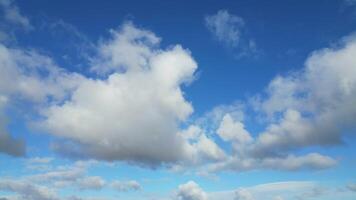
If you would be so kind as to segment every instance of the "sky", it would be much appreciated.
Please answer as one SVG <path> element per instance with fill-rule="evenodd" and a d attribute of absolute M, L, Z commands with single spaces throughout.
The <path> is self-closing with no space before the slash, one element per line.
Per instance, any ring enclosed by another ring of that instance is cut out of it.
<path fill-rule="evenodd" d="M 0 0 L 0 200 L 315 200 L 356 200 L 356 170 L 356 0 L 325 0 L 303 1 L 298 0 L 172 1 L 113 1 L 95 1 Z"/>

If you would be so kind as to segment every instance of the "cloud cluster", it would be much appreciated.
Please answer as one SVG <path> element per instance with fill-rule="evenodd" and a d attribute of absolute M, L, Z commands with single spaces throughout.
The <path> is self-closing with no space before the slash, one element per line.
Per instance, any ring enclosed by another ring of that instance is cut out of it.
<path fill-rule="evenodd" d="M 109 181 L 100 176 L 93 176 L 89 175 L 89 169 L 99 163 L 95 161 L 78 161 L 69 165 L 57 165 L 47 162 L 48 158 L 42 158 L 38 157 L 29 160 L 29 162 L 44 163 L 49 166 L 39 172 L 31 171 L 31 173 L 24 176 L 10 177 L 0 177 L 0 191 L 10 192 L 10 195 L 5 198 L 12 200 L 70 200 L 108 199 L 106 198 L 84 198 L 77 195 L 67 196 L 61 195 L 61 192 L 67 189 L 74 189 L 74 191 L 98 191 L 103 189 L 110 190 L 114 192 L 124 192 L 141 190 L 141 186 L 139 182 L 135 180 L 123 181 L 115 180 Z"/>
<path fill-rule="evenodd" d="M 3 180 L 0 180 L 0 190 L 3 191 L 7 191 L 14 192 L 19 195 L 19 199 L 22 200 L 26 200 L 24 199 L 31 200 L 59 200 L 59 199 L 56 193 L 52 190 L 44 186 L 42 186 L 36 185 L 30 182 L 24 181 L 5 180 L 1 179 Z"/>
<path fill-rule="evenodd" d="M 256 185 L 248 187 L 244 187 L 238 188 L 234 190 L 222 191 L 207 192 L 202 189 L 198 184 L 193 181 L 188 182 L 178 186 L 177 190 L 174 193 L 173 199 L 186 200 L 217 200 L 221 199 L 228 200 L 258 200 L 262 199 L 267 200 L 292 200 L 301 199 L 305 200 L 312 199 L 321 199 L 327 196 L 336 198 L 341 197 L 345 198 L 352 197 L 353 193 L 347 190 L 342 190 L 330 187 L 321 186 L 319 183 L 315 182 L 300 181 L 278 182 L 269 183 Z M 348 186 L 344 186 L 345 189 Z"/>
<path fill-rule="evenodd" d="M 156 167 L 163 165 L 173 166 L 177 169 L 187 167 L 199 167 L 210 172 L 224 170 L 240 171 L 258 169 L 296 170 L 301 169 L 325 169 L 333 166 L 338 162 L 330 157 L 314 152 L 298 155 L 298 150 L 307 147 L 333 145 L 340 144 L 342 133 L 355 129 L 356 109 L 353 105 L 356 100 L 356 73 L 355 69 L 356 38 L 351 36 L 345 39 L 339 47 L 319 50 L 312 53 L 305 63 L 305 68 L 298 72 L 277 77 L 271 81 L 265 93 L 255 98 L 253 102 L 254 111 L 246 114 L 263 116 L 267 122 L 263 131 L 257 134 L 249 131 L 245 123 L 244 103 L 227 106 L 219 106 L 207 115 L 208 120 L 203 119 L 194 123 L 187 123 L 187 128 L 182 130 L 182 124 L 187 122 L 194 110 L 192 104 L 185 97 L 182 86 L 191 82 L 197 69 L 197 64 L 188 50 L 177 44 L 164 49 L 160 47 L 161 39 L 152 32 L 136 26 L 130 22 L 126 22 L 120 28 L 110 31 L 110 38 L 101 40 L 95 47 L 97 51 L 89 60 L 91 76 L 90 77 L 61 68 L 50 57 L 33 50 L 0 44 L 0 121 L 0 152 L 18 156 L 24 154 L 24 143 L 6 131 L 6 120 L 5 113 L 8 102 L 30 105 L 32 118 L 30 124 L 38 130 L 54 136 L 55 140 L 51 145 L 54 150 L 62 155 L 73 158 L 89 158 L 108 161 L 123 161 L 142 166 Z M 241 42 L 240 38 L 244 20 L 221 9 L 216 15 L 206 17 L 206 25 L 220 39 L 237 45 Z M 98 177 L 82 180 L 84 187 L 100 188 L 103 183 Z"/>
<path fill-rule="evenodd" d="M 356 73 L 355 68 L 356 40 L 354 36 L 350 36 L 343 39 L 337 47 L 318 50 L 312 53 L 305 63 L 305 68 L 297 72 L 277 77 L 270 82 L 265 94 L 259 95 L 254 98 L 251 105 L 255 112 L 249 112 L 259 117 L 263 117 L 266 124 L 264 130 L 254 136 L 246 128 L 243 117 L 235 117 L 227 111 L 224 115 L 220 114 L 220 124 L 216 130 L 217 136 L 227 143 L 232 145 L 232 153 L 222 161 L 211 164 L 208 169 L 212 171 L 230 170 L 235 171 L 240 171 L 256 169 L 271 169 L 288 170 L 311 169 L 324 169 L 336 165 L 337 161 L 331 157 L 314 152 L 310 152 L 304 155 L 295 155 L 294 152 L 307 147 L 340 145 L 342 141 L 342 135 L 351 133 L 356 127 L 356 110 L 354 104 L 356 100 Z"/>

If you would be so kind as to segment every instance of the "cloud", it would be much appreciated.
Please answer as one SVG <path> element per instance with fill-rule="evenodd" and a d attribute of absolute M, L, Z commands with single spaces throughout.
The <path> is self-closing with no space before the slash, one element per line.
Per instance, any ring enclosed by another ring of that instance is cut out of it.
<path fill-rule="evenodd" d="M 6 126 L 8 121 L 4 113 L 5 112 L 4 108 L 6 103 L 7 103 L 8 99 L 0 94 L 0 153 L 4 153 L 13 156 L 24 156 L 25 154 L 25 144 L 23 140 L 12 137 L 8 132 Z"/>
<path fill-rule="evenodd" d="M 110 39 L 101 39 L 96 48 L 97 52 L 90 60 L 93 76 L 89 77 L 66 70 L 56 65 L 51 58 L 32 49 L 24 49 L 0 45 L 0 57 L 2 74 L 0 76 L 0 94 L 9 101 L 19 101 L 33 107 L 36 120 L 32 120 L 30 124 L 55 137 L 52 148 L 62 155 L 73 158 L 90 158 L 109 161 L 122 161 L 142 166 L 156 167 L 163 165 L 181 166 L 204 168 L 207 163 L 210 170 L 231 170 L 236 171 L 268 168 L 282 170 L 315 169 L 323 169 L 334 166 L 337 162 L 333 158 L 310 151 L 304 155 L 295 155 L 294 151 L 304 147 L 334 145 L 341 143 L 341 132 L 354 128 L 356 111 L 352 105 L 356 98 L 355 91 L 354 60 L 352 56 L 355 52 L 355 39 L 349 37 L 337 48 L 325 49 L 313 52 L 306 62 L 305 69 L 295 73 L 276 77 L 269 85 L 265 94 L 256 97 L 254 107 L 256 114 L 266 117 L 267 124 L 264 130 L 258 134 L 251 134 L 246 125 L 243 111 L 248 103 L 218 107 L 206 115 L 207 121 L 203 119 L 196 123 L 188 123 L 188 130 L 181 130 L 181 125 L 186 122 L 193 112 L 193 106 L 185 97 L 182 86 L 193 81 L 197 65 L 188 50 L 176 45 L 165 49 L 160 47 L 161 39 L 152 32 L 135 26 L 130 22 L 126 22 L 119 29 L 110 31 Z M 217 15 L 207 17 L 207 22 L 232 20 L 232 25 L 239 20 L 225 11 L 219 11 Z M 219 137 L 223 143 L 231 144 L 233 151 L 226 151 L 214 141 Z M 4 133 L 8 141 L 17 142 L 10 134 Z M 231 29 L 228 35 L 239 35 L 236 29 Z"/>
<path fill-rule="evenodd" d="M 105 180 L 102 178 L 98 176 L 92 176 L 88 177 L 85 177 L 79 180 L 78 183 L 80 189 L 83 190 L 98 190 L 103 188 L 105 184 Z"/>
<path fill-rule="evenodd" d="M 245 35 L 245 21 L 240 17 L 236 15 L 231 14 L 226 10 L 219 10 L 216 14 L 205 17 L 205 24 L 207 28 L 214 36 L 217 40 L 225 45 L 225 46 L 238 49 L 239 51 L 239 57 L 248 55 L 257 51 L 255 42 L 251 39 L 248 39 Z"/>
<path fill-rule="evenodd" d="M 258 200 L 262 199 L 267 200 L 277 200 L 316 199 L 322 198 L 327 196 L 333 198 L 348 197 L 352 197 L 353 194 L 347 191 L 337 191 L 337 189 L 320 185 L 320 183 L 308 181 L 296 181 L 276 182 L 261 184 L 256 185 L 247 187 L 242 187 L 232 190 L 208 192 L 204 191 L 198 184 L 193 181 L 190 181 L 186 183 L 179 185 L 177 190 L 174 193 L 173 199 L 184 200 L 217 200 L 221 199 L 228 200 Z"/>
<path fill-rule="evenodd" d="M 77 161 L 73 163 L 64 165 L 56 165 L 58 159 L 52 163 L 46 163 L 50 166 L 40 172 L 30 171 L 26 171 L 25 175 L 18 174 L 12 177 L 0 177 L 0 191 L 9 192 L 9 196 L 4 196 L 10 200 L 88 200 L 108 200 L 112 198 L 88 197 L 81 197 L 78 193 L 92 192 L 93 193 L 103 189 L 111 192 L 120 191 L 118 192 L 136 191 L 141 189 L 141 185 L 136 180 L 124 181 L 109 181 L 100 176 L 90 174 L 90 169 L 100 163 L 96 161 Z M 34 158 L 29 158 L 26 164 L 34 160 L 38 161 L 41 163 L 44 159 Z M 61 193 L 66 190 L 65 194 Z M 67 192 L 69 189 L 71 192 Z"/>
<path fill-rule="evenodd" d="M 244 21 L 241 17 L 234 15 L 230 14 L 227 10 L 220 10 L 214 15 L 208 16 L 205 18 L 205 22 L 208 29 L 216 36 L 219 41 L 226 43 L 226 45 L 237 46 L 239 43 L 241 35 L 241 30 L 244 26 L 245 22 Z"/>
<path fill-rule="evenodd" d="M 30 121 L 31 127 L 46 133 L 56 136 L 57 140 L 51 146 L 54 150 L 62 155 L 74 158 L 92 158 L 103 160 L 114 161 L 118 160 L 145 166 L 155 167 L 165 163 L 170 164 L 178 162 L 186 162 L 195 163 L 205 160 L 219 160 L 224 157 L 224 153 L 211 138 L 209 138 L 202 132 L 199 137 L 187 139 L 182 136 L 179 129 L 180 123 L 184 122 L 194 110 L 191 103 L 186 101 L 181 86 L 192 81 L 197 65 L 189 52 L 178 45 L 163 49 L 159 49 L 159 38 L 149 31 L 135 27 L 132 23 L 127 22 L 118 31 L 111 30 L 112 38 L 99 42 L 97 56 L 90 61 L 94 64 L 92 70 L 98 73 L 98 78 L 90 78 L 61 68 L 49 57 L 31 49 L 13 48 L 0 44 L 0 57 L 2 74 L 0 76 L 0 93 L 5 99 L 31 105 L 34 109 L 35 120 Z M 123 48 L 132 50 L 124 52 L 131 54 L 122 56 Z M 40 168 L 45 169 L 45 166 L 38 166 Z"/>
<path fill-rule="evenodd" d="M 186 183 L 178 186 L 178 190 L 177 190 L 175 195 L 175 199 L 180 200 L 207 200 L 208 198 L 206 192 L 201 189 L 198 184 L 197 185 L 194 181 L 190 181 Z"/>
<path fill-rule="evenodd" d="M 1 181 L 0 179 L 0 190 L 14 192 L 20 195 L 21 199 L 34 200 L 59 200 L 59 199 L 55 192 L 47 187 L 36 185 L 32 183 L 24 181 L 18 181 L 2 179 Z"/>
<path fill-rule="evenodd" d="M 51 101 L 59 103 L 67 97 L 69 91 L 73 90 L 76 86 L 84 77 L 76 73 L 71 73 L 57 66 L 52 59 L 33 50 L 22 49 L 18 48 L 13 48 L 0 44 L 0 61 L 2 64 L 0 68 L 2 72 L 0 75 L 0 94 L 8 99 L 8 101 L 23 101 L 41 104 L 51 103 Z"/>
<path fill-rule="evenodd" d="M 217 128 L 217 133 L 223 140 L 228 141 L 232 141 L 240 144 L 244 144 L 252 142 L 252 138 L 250 134 L 245 128 L 243 123 L 239 121 L 234 121 L 234 120 L 230 114 L 226 114 L 223 118 L 218 129 Z"/>
<path fill-rule="evenodd" d="M 234 200 L 254 200 L 255 198 L 253 196 L 248 190 L 244 189 L 238 189 L 237 191 L 236 189 Z"/>
<path fill-rule="evenodd" d="M 356 100 L 356 73 L 355 68 L 356 40 L 354 36 L 350 36 L 343 39 L 337 47 L 314 51 L 305 62 L 305 68 L 299 71 L 282 76 L 278 76 L 270 82 L 265 94 L 256 97 L 251 104 L 246 103 L 245 107 L 253 105 L 254 111 L 247 117 L 264 118 L 265 129 L 252 137 L 242 119 L 234 119 L 228 111 L 220 115 L 220 124 L 216 130 L 218 136 L 233 147 L 231 154 L 224 160 L 210 164 L 207 168 L 212 171 L 230 170 L 235 171 L 241 171 L 257 169 L 293 170 L 308 169 L 317 170 L 330 168 L 336 165 L 337 161 L 331 157 L 314 152 L 309 152 L 303 155 L 295 155 L 294 153 L 303 148 L 319 146 L 333 146 L 343 144 L 342 135 L 351 133 L 356 127 L 356 109 L 353 105 Z"/>
<path fill-rule="evenodd" d="M 127 22 L 118 30 L 110 30 L 111 36 L 112 34 L 112 39 L 105 42 L 100 42 L 98 49 L 98 53 L 97 57 L 93 58 L 93 66 L 91 70 L 101 73 L 107 73 L 120 71 L 133 70 L 141 70 L 145 68 L 149 69 L 151 68 L 150 64 L 151 60 L 157 53 L 159 43 L 161 39 L 152 32 L 144 29 L 140 29 L 136 27 L 131 22 Z"/>
<path fill-rule="evenodd" d="M 312 170 L 317 170 L 326 169 L 334 166 L 338 163 L 333 158 L 316 153 L 311 153 L 304 155 L 300 156 L 296 156 L 292 154 L 282 157 L 268 157 L 260 158 L 250 157 L 242 154 L 240 157 L 236 156 L 232 156 L 222 162 L 218 162 L 208 165 L 208 171 L 212 172 L 223 171 L 245 171 L 257 169 L 266 169 L 277 170 L 292 171 L 305 169 Z"/>
<path fill-rule="evenodd" d="M 97 163 L 93 161 L 76 161 L 73 165 L 52 167 L 48 167 L 39 173 L 24 177 L 26 178 L 24 179 L 38 184 L 44 184 L 53 188 L 59 189 L 60 188 L 76 188 L 80 190 L 100 190 L 106 185 L 106 181 L 102 177 L 96 176 L 88 176 L 87 173 L 88 168 Z"/>
<path fill-rule="evenodd" d="M 262 199 L 267 200 L 284 200 L 307 199 L 312 199 L 322 197 L 326 193 L 315 191 L 324 191 L 324 189 L 328 189 L 329 191 L 333 191 L 333 188 L 325 188 L 319 185 L 320 184 L 315 182 L 299 181 L 288 181 L 286 182 L 278 182 L 261 184 L 248 187 L 242 187 L 235 190 L 229 191 L 220 191 L 208 193 L 209 200 L 216 200 L 220 199 L 229 200 L 258 200 Z M 340 197 L 344 195 L 350 195 L 345 193 L 330 192 L 332 193 L 331 197 Z"/>
<path fill-rule="evenodd" d="M 36 157 L 28 159 L 28 163 L 31 164 L 47 164 L 51 162 L 51 160 L 52 162 L 54 158 L 50 157 Z"/>
<path fill-rule="evenodd" d="M 286 150 L 310 146 L 327 146 L 341 144 L 341 135 L 346 132 L 355 128 L 356 114 L 356 110 L 353 105 L 356 100 L 356 75 L 355 66 L 356 40 L 353 35 L 344 39 L 337 48 L 327 48 L 313 52 L 306 62 L 305 67 L 301 72 L 285 76 L 280 76 L 273 80 L 269 86 L 267 92 L 267 98 L 259 103 L 259 107 L 263 112 L 275 119 L 277 123 L 271 124 L 264 133 L 259 136 L 256 147 L 261 152 L 272 152 L 276 153 Z"/>
<path fill-rule="evenodd" d="M 347 188 L 352 191 L 356 192 L 356 183 L 351 183 L 347 185 Z"/>
<path fill-rule="evenodd" d="M 39 122 L 38 126 L 47 132 L 58 137 L 68 139 L 70 145 L 55 144 L 56 150 L 60 152 L 64 150 L 66 155 L 76 155 L 104 160 L 122 160 L 140 164 L 153 166 L 165 162 L 174 162 L 181 159 L 185 156 L 185 143 L 182 137 L 178 134 L 178 123 L 184 121 L 193 111 L 191 104 L 185 99 L 180 86 L 192 80 L 197 65 L 188 51 L 177 45 L 164 50 L 155 48 L 145 43 L 156 43 L 157 37 L 148 31 L 139 29 L 127 22 L 119 31 L 112 31 L 112 38 L 99 46 L 99 54 L 110 55 L 97 58 L 103 61 L 102 68 L 96 67 L 94 69 L 103 73 L 113 70 L 105 79 L 86 79 L 81 81 L 77 89 L 71 93 L 69 99 L 63 104 L 52 105 L 42 112 L 44 120 Z M 124 46 L 131 55 L 122 56 L 120 52 Z"/>
<path fill-rule="evenodd" d="M 141 189 L 141 186 L 138 181 L 132 180 L 128 181 L 114 181 L 110 184 L 112 188 L 118 191 L 123 192 L 132 191 L 136 191 Z"/>
<path fill-rule="evenodd" d="M 21 139 L 15 139 L 7 132 L 6 127 L 7 118 L 5 117 L 6 108 L 12 104 L 17 103 L 20 105 L 28 103 L 37 105 L 40 108 L 44 107 L 50 100 L 54 102 L 60 102 L 66 98 L 69 91 L 75 88 L 76 84 L 82 77 L 81 75 L 74 73 L 71 74 L 55 65 L 52 59 L 33 50 L 22 49 L 18 48 L 12 48 L 0 43 L 0 68 L 1 72 L 0 77 L 0 116 L 1 120 L 0 129 L 0 151 L 15 156 L 21 156 L 25 154 L 25 142 Z"/>
<path fill-rule="evenodd" d="M 14 138 L 8 133 L 6 131 L 3 127 L 4 125 L 1 124 L 0 127 L 0 152 L 3 153 L 13 156 L 24 156 L 25 154 L 25 144 L 23 140 Z"/>
<path fill-rule="evenodd" d="M 14 4 L 12 0 L 0 0 L 0 5 L 3 10 L 4 14 L 4 18 L 6 21 L 15 25 L 18 25 L 28 30 L 33 28 L 30 23 L 28 18 L 22 15 L 19 10 L 17 6 L 15 5 Z"/>
<path fill-rule="evenodd" d="M 208 137 L 204 130 L 199 126 L 195 125 L 191 125 L 186 129 L 181 131 L 179 134 L 185 138 L 188 143 L 186 146 L 186 150 L 189 156 L 179 163 L 186 166 L 191 165 L 200 165 L 205 162 L 222 160 L 226 158 L 225 152 L 217 145 L 213 139 Z"/>

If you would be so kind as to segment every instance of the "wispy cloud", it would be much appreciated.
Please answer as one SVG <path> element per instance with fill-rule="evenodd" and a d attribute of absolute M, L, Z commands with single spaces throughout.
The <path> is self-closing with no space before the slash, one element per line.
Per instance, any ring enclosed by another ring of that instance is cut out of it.
<path fill-rule="evenodd" d="M 18 25 L 28 30 L 33 28 L 31 24 L 30 23 L 29 19 L 25 16 L 21 14 L 19 9 L 14 3 L 12 0 L 0 0 L 0 5 L 2 8 L 4 12 L 4 17 L 6 21 L 13 24 Z"/>
<path fill-rule="evenodd" d="M 213 35 L 217 40 L 227 47 L 232 48 L 236 51 L 239 57 L 253 55 L 257 53 L 257 47 L 255 41 L 247 36 L 245 29 L 246 29 L 244 19 L 236 15 L 230 13 L 226 10 L 219 10 L 216 14 L 207 16 L 205 18 L 205 24 L 208 29 Z"/>

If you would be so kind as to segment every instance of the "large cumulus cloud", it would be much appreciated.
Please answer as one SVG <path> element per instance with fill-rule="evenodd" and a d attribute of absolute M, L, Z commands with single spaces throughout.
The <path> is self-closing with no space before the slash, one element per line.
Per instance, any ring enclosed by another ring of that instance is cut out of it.
<path fill-rule="evenodd" d="M 186 144 L 181 136 L 177 134 L 179 122 L 184 121 L 193 111 L 192 105 L 185 98 L 181 88 L 182 84 L 192 81 L 197 65 L 189 52 L 178 45 L 162 50 L 157 47 L 159 39 L 151 32 L 137 28 L 130 23 L 126 23 L 118 30 L 113 30 L 111 39 L 100 44 L 98 48 L 98 56 L 93 59 L 94 67 L 91 69 L 105 75 L 103 79 L 88 78 L 79 83 L 78 88 L 71 93 L 69 99 L 62 104 L 53 105 L 44 110 L 43 114 L 44 120 L 37 124 L 49 133 L 61 138 L 69 139 L 68 145 L 55 144 L 55 148 L 66 155 L 87 156 L 105 160 L 126 160 L 126 161 L 152 165 L 163 162 L 172 162 L 183 158 L 186 153 Z"/>

